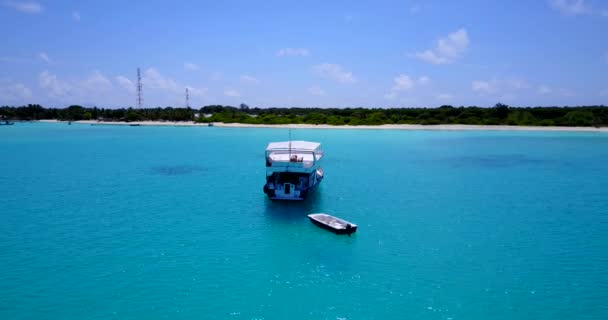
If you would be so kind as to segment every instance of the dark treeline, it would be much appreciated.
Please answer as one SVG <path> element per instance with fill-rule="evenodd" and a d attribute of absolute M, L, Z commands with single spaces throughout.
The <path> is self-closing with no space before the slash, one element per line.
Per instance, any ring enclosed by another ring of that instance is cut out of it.
<path fill-rule="evenodd" d="M 36 104 L 30 104 L 30 105 L 18 107 L 10 107 L 6 106 L 0 107 L 0 118 L 19 120 L 33 120 L 54 119 L 66 121 L 89 120 L 112 121 L 137 121 L 152 120 L 156 121 L 160 120 L 173 121 L 188 121 L 193 119 L 194 115 L 198 111 L 188 108 L 162 108 L 144 109 L 122 108 L 118 109 L 92 108 L 87 108 L 77 105 L 73 105 L 63 109 L 51 108 L 45 108 Z"/>
<path fill-rule="evenodd" d="M 444 124 L 505 125 L 554 126 L 590 126 L 599 127 L 608 126 L 608 106 L 554 107 L 510 107 L 500 103 L 491 108 L 473 107 L 454 107 L 446 105 L 436 108 L 262 108 L 250 108 L 244 104 L 238 107 L 215 105 L 206 106 L 199 109 L 185 108 L 112 109 L 98 108 L 87 108 L 80 106 L 71 106 L 63 109 L 45 108 L 39 105 L 30 105 L 18 107 L 0 106 L 0 119 L 29 120 L 55 119 L 60 120 L 138 121 L 184 121 L 265 124 L 311 124 L 356 125 L 407 124 L 421 124 L 425 125 Z"/>

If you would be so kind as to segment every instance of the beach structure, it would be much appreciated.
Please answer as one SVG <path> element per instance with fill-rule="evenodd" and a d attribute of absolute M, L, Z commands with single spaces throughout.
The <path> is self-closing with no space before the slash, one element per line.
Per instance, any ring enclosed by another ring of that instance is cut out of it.
<path fill-rule="evenodd" d="M 319 184 L 322 181 L 324 174 L 319 162 L 323 156 L 323 152 L 320 143 L 316 142 L 302 141 L 285 141 L 283 142 L 273 142 L 269 143 L 265 151 L 266 159 L 266 182 L 263 188 L 264 193 L 272 200 L 304 200 Z"/>
<path fill-rule="evenodd" d="M 308 217 L 315 225 L 333 232 L 337 234 L 347 234 L 349 235 L 357 231 L 357 225 L 353 223 L 347 221 L 327 214 L 321 213 L 317 213 L 313 214 L 309 214 Z"/>

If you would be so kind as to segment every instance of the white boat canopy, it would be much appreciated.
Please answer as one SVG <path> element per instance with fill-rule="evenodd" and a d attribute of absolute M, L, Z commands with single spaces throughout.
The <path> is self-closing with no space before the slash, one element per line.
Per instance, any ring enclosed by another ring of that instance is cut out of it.
<path fill-rule="evenodd" d="M 270 152 L 275 151 L 290 151 L 288 150 L 294 151 L 313 152 L 320 151 L 321 144 L 317 142 L 301 141 L 286 141 L 282 142 L 272 142 L 267 145 L 266 151 Z"/>

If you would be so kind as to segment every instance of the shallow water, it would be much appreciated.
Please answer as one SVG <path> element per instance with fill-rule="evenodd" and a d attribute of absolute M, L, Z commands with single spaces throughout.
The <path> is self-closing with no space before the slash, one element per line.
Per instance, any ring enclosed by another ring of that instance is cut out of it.
<path fill-rule="evenodd" d="M 287 129 L 134 127 L 23 123 L 0 128 L 0 319 L 501 319 L 607 319 L 608 309 L 608 133 L 346 130 L 293 130 L 292 138 L 323 142 L 325 180 L 311 198 L 302 203 L 269 202 L 263 193 L 265 144 L 288 139 Z M 307 221 L 307 213 L 327 212 L 359 224 L 359 231 L 350 238 L 326 232 Z"/>

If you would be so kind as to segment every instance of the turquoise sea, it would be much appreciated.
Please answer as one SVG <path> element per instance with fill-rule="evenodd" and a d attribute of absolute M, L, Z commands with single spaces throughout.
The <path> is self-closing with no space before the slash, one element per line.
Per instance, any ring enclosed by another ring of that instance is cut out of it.
<path fill-rule="evenodd" d="M 287 129 L 148 127 L 126 127 L 31 123 L 0 127 L 0 319 L 487 319 L 608 319 L 608 133 L 457 131 L 293 130 L 293 139 L 323 142 L 325 179 L 312 198 L 302 203 L 273 203 L 261 192 L 264 181 L 264 148 L 269 141 L 288 140 Z M 358 223 L 359 231 L 351 237 L 335 235 L 313 226 L 305 215 L 323 211 Z"/>

